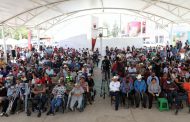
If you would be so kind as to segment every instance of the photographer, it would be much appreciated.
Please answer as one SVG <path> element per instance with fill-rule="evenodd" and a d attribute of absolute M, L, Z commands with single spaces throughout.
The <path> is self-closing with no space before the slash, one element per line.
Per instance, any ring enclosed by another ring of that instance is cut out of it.
<path fill-rule="evenodd" d="M 103 62 L 102 60 L 102 64 L 101 68 L 103 73 L 104 73 L 105 77 L 105 79 L 110 79 L 110 70 L 111 64 L 107 57 L 108 56 L 105 56 Z"/>

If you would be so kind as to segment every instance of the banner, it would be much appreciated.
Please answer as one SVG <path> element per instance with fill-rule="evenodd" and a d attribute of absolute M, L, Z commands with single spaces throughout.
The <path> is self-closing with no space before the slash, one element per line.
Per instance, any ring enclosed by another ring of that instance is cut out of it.
<path fill-rule="evenodd" d="M 98 17 L 92 16 L 91 17 L 91 35 L 92 45 L 92 49 L 93 51 L 96 43 L 96 40 L 99 34 L 98 33 Z"/>
<path fill-rule="evenodd" d="M 31 37 L 31 32 L 32 34 L 31 30 L 29 30 L 28 35 L 28 49 L 31 50 L 32 50 Z"/>
<path fill-rule="evenodd" d="M 141 21 L 143 22 L 137 21 L 131 21 L 133 22 L 129 22 L 127 26 L 125 34 L 126 34 L 130 37 L 136 37 L 140 35 L 142 31 L 142 34 L 145 34 L 146 32 L 146 21 Z"/>
<path fill-rule="evenodd" d="M 92 51 L 94 51 L 94 48 L 96 43 L 96 39 L 93 39 L 92 37 Z"/>

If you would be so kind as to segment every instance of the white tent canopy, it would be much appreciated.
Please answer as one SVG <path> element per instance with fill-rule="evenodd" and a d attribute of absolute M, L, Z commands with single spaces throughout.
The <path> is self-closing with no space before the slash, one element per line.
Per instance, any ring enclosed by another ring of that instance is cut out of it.
<path fill-rule="evenodd" d="M 188 23 L 190 20 L 190 0 L 2 0 L 0 4 L 0 24 L 3 24 L 14 27 L 25 25 L 29 27 L 38 27 L 48 29 L 47 25 L 48 26 L 53 26 L 70 17 L 75 16 L 75 17 L 79 14 L 83 13 L 84 15 L 89 13 L 89 12 L 93 13 L 102 12 L 119 12 L 123 13 L 130 14 L 154 21 L 155 22 L 164 26 L 173 23 L 173 24 L 184 23 Z"/>

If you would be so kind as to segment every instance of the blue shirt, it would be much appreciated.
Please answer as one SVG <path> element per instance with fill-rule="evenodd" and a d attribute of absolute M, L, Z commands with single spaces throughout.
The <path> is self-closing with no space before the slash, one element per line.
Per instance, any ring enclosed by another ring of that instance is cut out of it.
<path fill-rule="evenodd" d="M 134 83 L 134 87 L 136 92 L 141 92 L 139 93 L 145 92 L 147 87 L 145 81 L 143 80 L 139 81 L 137 79 Z"/>
<path fill-rule="evenodd" d="M 133 89 L 133 83 L 131 82 L 127 83 L 125 81 L 121 82 L 121 84 L 120 89 L 122 93 L 124 93 L 131 92 Z"/>
<path fill-rule="evenodd" d="M 150 75 L 147 79 L 147 85 L 149 86 L 153 77 L 151 76 Z M 156 83 L 159 84 L 159 80 L 157 76 L 154 76 L 155 80 L 156 78 Z"/>

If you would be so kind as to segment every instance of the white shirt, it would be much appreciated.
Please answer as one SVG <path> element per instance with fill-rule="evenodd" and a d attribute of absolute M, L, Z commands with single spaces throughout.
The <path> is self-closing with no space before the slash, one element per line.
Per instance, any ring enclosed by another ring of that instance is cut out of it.
<path fill-rule="evenodd" d="M 110 91 L 115 92 L 120 90 L 120 82 L 119 81 L 113 82 L 115 81 L 111 81 L 110 84 L 109 88 L 110 86 Z"/>
<path fill-rule="evenodd" d="M 135 67 L 131 68 L 130 66 L 128 69 L 129 74 L 130 73 L 136 73 L 137 72 Z"/>

